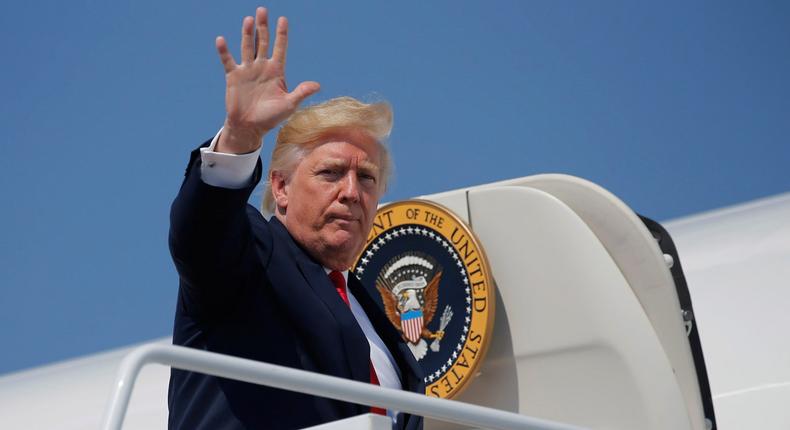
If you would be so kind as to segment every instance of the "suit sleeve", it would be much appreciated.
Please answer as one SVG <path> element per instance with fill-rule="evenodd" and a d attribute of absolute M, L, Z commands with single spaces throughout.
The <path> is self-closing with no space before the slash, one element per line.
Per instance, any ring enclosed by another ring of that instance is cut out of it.
<path fill-rule="evenodd" d="M 199 148 L 192 152 L 181 188 L 171 207 L 169 241 L 170 251 L 180 278 L 182 292 L 197 311 L 211 306 L 218 309 L 231 302 L 254 280 L 253 272 L 262 270 L 262 262 L 268 259 L 267 250 L 271 250 L 271 239 L 267 228 L 257 228 L 254 236 L 251 222 L 256 221 L 265 227 L 265 221 L 257 211 L 248 209 L 247 200 L 260 179 L 262 168 L 259 158 L 248 186 L 236 189 L 223 188 L 207 184 L 201 178 L 201 155 Z"/>

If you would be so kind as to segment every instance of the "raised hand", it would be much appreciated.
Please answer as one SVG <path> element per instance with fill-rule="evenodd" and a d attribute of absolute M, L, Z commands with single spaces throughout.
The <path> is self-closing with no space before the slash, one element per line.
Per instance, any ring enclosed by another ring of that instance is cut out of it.
<path fill-rule="evenodd" d="M 319 90 L 320 86 L 317 82 L 309 81 L 300 83 L 293 91 L 288 92 L 285 79 L 285 68 L 288 32 L 288 23 L 286 17 L 280 17 L 277 22 L 276 36 L 271 56 L 267 58 L 269 47 L 269 35 L 267 9 L 260 7 L 256 11 L 255 19 L 249 16 L 244 18 L 242 28 L 241 55 L 241 63 L 237 64 L 229 52 L 225 39 L 220 35 L 216 40 L 216 47 L 226 74 L 226 108 L 227 114 L 223 130 L 216 148 L 217 152 L 240 153 L 247 153 L 255 150 L 260 146 L 263 135 L 275 127 L 293 113 L 302 101 Z M 255 45 L 254 29 L 257 29 L 257 49 Z"/>

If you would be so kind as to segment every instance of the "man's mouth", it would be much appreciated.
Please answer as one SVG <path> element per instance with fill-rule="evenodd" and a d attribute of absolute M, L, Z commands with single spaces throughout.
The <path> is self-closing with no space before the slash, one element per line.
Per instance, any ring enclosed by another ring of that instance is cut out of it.
<path fill-rule="evenodd" d="M 350 222 L 359 220 L 357 216 L 356 218 L 353 214 L 346 214 L 341 213 L 337 214 L 331 214 L 329 217 L 330 220 L 337 220 L 346 221 Z"/>
<path fill-rule="evenodd" d="M 358 222 L 358 218 L 348 215 L 334 215 L 329 218 L 329 223 L 334 223 L 342 228 L 343 227 L 350 226 Z"/>

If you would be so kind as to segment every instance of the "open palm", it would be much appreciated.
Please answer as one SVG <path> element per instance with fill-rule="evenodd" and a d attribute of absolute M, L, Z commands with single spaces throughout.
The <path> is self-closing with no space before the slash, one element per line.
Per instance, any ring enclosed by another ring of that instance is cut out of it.
<path fill-rule="evenodd" d="M 303 100 L 319 90 L 319 83 L 310 81 L 301 83 L 293 91 L 288 92 L 285 79 L 288 21 L 282 16 L 277 23 L 276 36 L 271 57 L 267 58 L 269 47 L 269 34 L 266 8 L 257 8 L 255 20 L 251 17 L 245 17 L 242 26 L 241 63 L 237 64 L 229 52 L 225 39 L 221 36 L 216 39 L 216 46 L 226 73 L 226 108 L 227 114 L 224 132 L 235 137 L 243 136 L 247 139 L 226 140 L 226 148 L 232 152 L 248 152 L 260 146 L 261 137 L 291 115 Z M 257 26 L 257 40 L 253 30 Z"/>

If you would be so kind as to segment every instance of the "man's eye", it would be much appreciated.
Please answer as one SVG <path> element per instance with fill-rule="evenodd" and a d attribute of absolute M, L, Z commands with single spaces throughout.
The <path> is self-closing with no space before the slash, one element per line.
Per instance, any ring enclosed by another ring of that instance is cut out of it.
<path fill-rule="evenodd" d="M 327 177 L 334 177 L 338 175 L 340 171 L 333 169 L 323 169 L 318 172 L 319 175 Z"/>
<path fill-rule="evenodd" d="M 362 181 L 371 182 L 375 183 L 376 182 L 376 178 L 374 175 L 368 174 L 361 174 L 360 173 L 359 178 Z"/>

